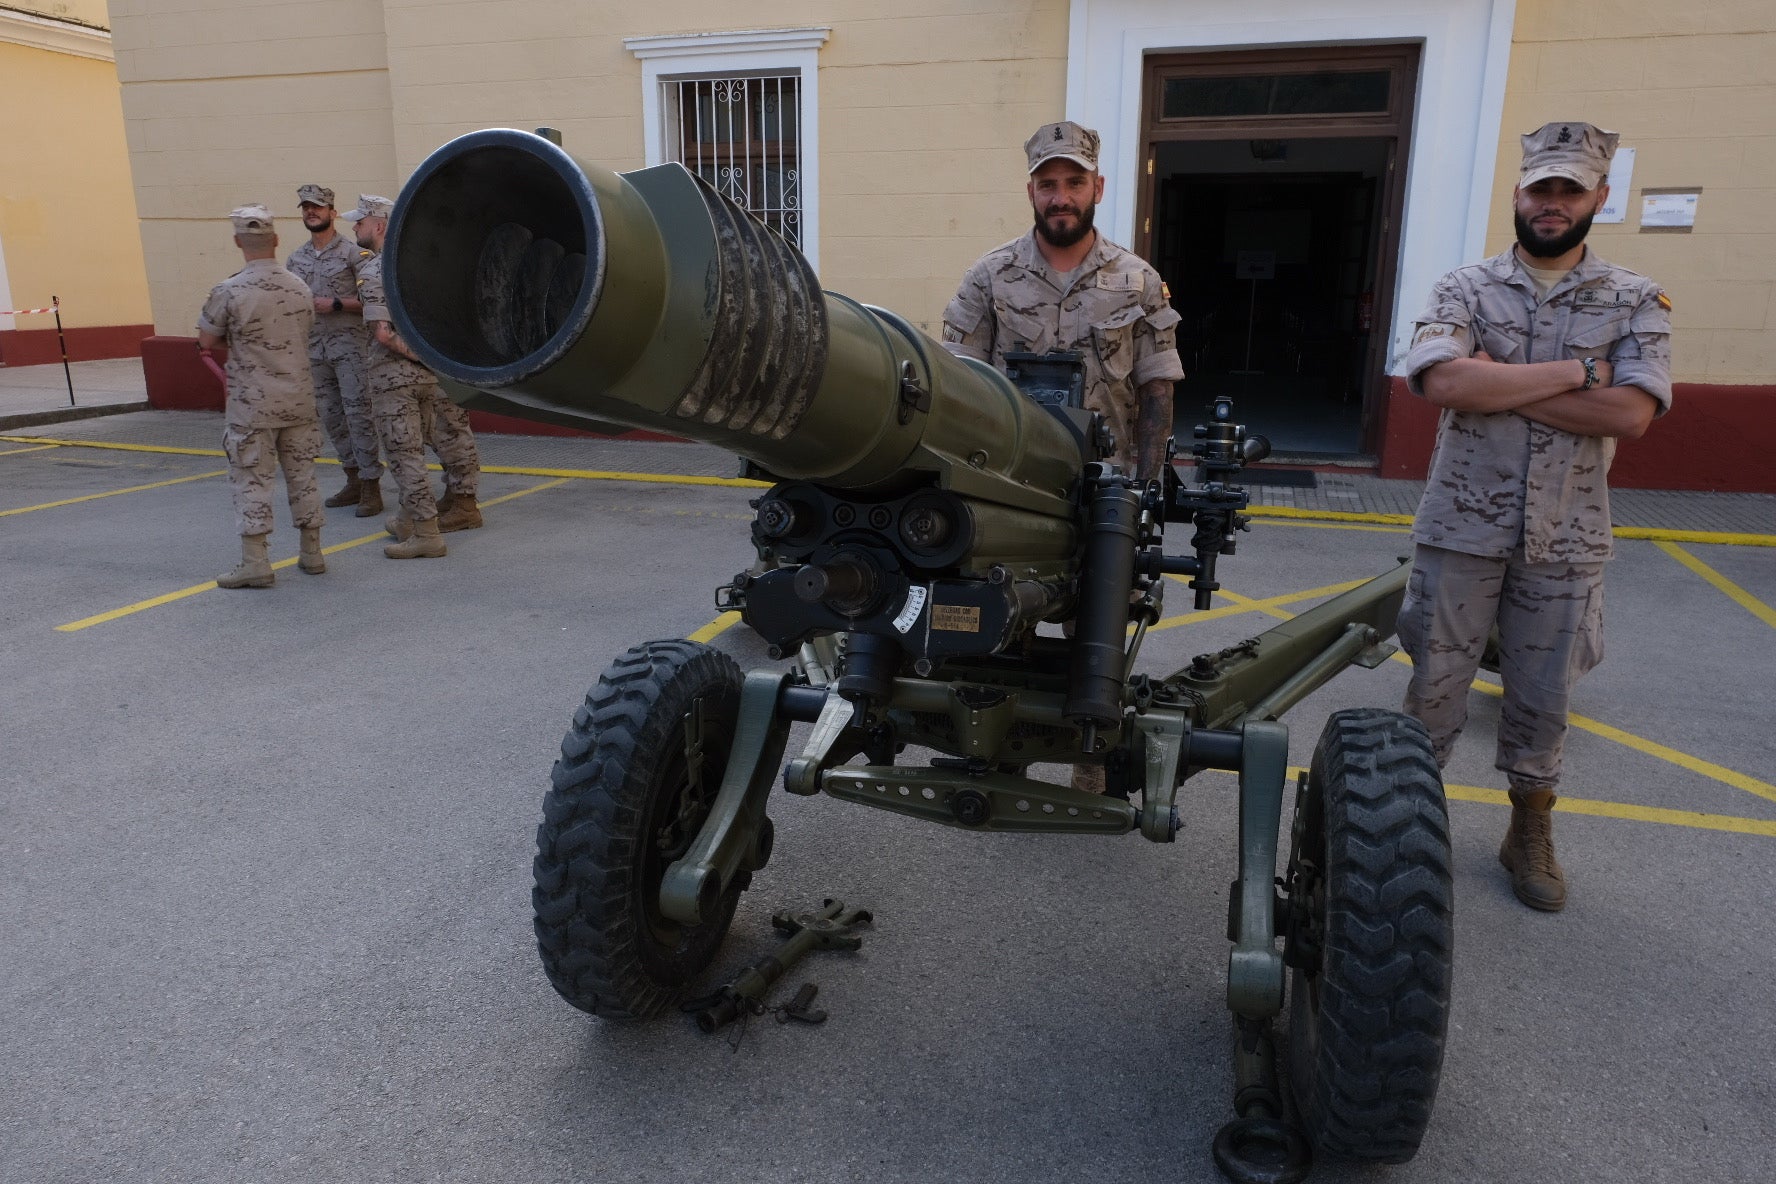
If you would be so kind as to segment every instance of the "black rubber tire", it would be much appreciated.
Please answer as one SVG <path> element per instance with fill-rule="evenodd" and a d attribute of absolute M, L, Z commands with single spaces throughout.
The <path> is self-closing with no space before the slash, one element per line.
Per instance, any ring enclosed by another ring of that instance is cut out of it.
<path fill-rule="evenodd" d="M 573 1006 L 611 1020 L 639 1020 L 657 1015 L 678 1001 L 714 958 L 732 920 L 741 884 L 728 885 L 714 917 L 691 927 L 666 918 L 659 910 L 659 885 L 667 867 L 688 848 L 718 788 L 734 737 L 743 675 L 731 658 L 705 645 L 670 639 L 637 645 L 615 660 L 587 695 L 563 741 L 537 835 L 533 895 L 535 933 L 544 970 L 556 991 Z M 689 783 L 684 721 L 698 699 L 703 700 L 702 806 L 679 818 Z"/>
<path fill-rule="evenodd" d="M 1408 716 L 1377 708 L 1337 711 L 1328 721 L 1315 751 L 1297 823 L 1302 880 L 1293 890 L 1307 893 L 1313 945 L 1320 951 L 1290 973 L 1289 1071 L 1302 1125 L 1318 1151 L 1355 1159 L 1397 1163 L 1413 1158 L 1428 1126 L 1439 1081 L 1450 1003 L 1453 932 L 1453 894 L 1447 810 L 1440 776 L 1424 726 Z"/>

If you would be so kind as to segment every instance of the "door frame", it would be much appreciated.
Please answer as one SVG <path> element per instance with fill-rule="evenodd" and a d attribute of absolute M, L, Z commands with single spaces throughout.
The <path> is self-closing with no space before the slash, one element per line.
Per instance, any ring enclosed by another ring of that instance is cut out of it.
<path fill-rule="evenodd" d="M 1380 138 L 1388 141 L 1388 157 L 1380 212 L 1379 251 L 1368 344 L 1365 351 L 1360 418 L 1360 448 L 1368 455 L 1379 455 L 1389 394 L 1388 367 L 1392 331 L 1385 311 L 1394 308 L 1414 103 L 1422 50 L 1416 41 L 1401 43 L 1149 54 L 1144 57 L 1140 122 L 1142 148 L 1135 216 L 1135 250 L 1150 261 L 1154 244 L 1152 221 L 1158 186 L 1155 163 L 1161 143 L 1294 138 Z M 1387 69 L 1390 76 L 1386 109 L 1378 112 L 1236 116 L 1161 116 L 1165 80 L 1180 77 L 1231 77 L 1285 73 L 1298 66 L 1304 72 Z"/>

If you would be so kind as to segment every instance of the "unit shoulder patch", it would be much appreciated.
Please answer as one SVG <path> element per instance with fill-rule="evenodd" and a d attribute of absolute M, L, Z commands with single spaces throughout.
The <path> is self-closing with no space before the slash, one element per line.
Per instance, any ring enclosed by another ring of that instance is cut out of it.
<path fill-rule="evenodd" d="M 1415 334 L 1412 344 L 1415 346 L 1442 336 L 1452 336 L 1456 330 L 1456 326 L 1448 323 L 1429 323 L 1421 326 Z"/>

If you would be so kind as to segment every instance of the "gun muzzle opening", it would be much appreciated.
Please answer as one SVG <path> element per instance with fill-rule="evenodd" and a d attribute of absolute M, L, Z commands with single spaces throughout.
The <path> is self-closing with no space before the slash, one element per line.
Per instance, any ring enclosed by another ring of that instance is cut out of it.
<path fill-rule="evenodd" d="M 394 324 L 429 366 L 447 376 L 481 388 L 507 385 L 549 365 L 581 334 L 595 307 L 604 275 L 605 242 L 599 206 L 585 175 L 561 149 L 533 134 L 497 129 L 461 138 L 426 160 L 405 187 L 391 219 L 385 275 Z"/>

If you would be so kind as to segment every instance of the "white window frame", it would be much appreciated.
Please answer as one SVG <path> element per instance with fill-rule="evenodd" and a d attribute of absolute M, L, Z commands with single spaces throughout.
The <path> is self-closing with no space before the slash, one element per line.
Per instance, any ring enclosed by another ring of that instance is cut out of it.
<path fill-rule="evenodd" d="M 831 26 L 800 27 L 624 38 L 624 46 L 641 62 L 645 161 L 650 167 L 673 159 L 668 145 L 677 132 L 665 126 L 667 110 L 666 87 L 681 81 L 714 79 L 750 74 L 798 74 L 801 100 L 799 158 L 802 252 L 817 273 L 819 268 L 818 51 L 831 34 Z"/>

